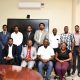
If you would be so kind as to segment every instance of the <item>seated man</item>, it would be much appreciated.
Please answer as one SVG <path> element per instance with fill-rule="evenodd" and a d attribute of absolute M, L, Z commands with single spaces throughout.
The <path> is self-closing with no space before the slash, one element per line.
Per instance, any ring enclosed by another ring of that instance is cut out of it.
<path fill-rule="evenodd" d="M 4 47 L 3 54 L 2 64 L 18 64 L 16 63 L 17 51 L 17 46 L 13 44 L 13 39 L 11 38 L 8 39 L 8 44 Z"/>
<path fill-rule="evenodd" d="M 21 58 L 22 58 L 21 66 L 24 67 L 28 66 L 28 68 L 32 69 L 35 63 L 36 55 L 37 57 L 36 52 L 36 48 L 32 46 L 32 40 L 27 40 L 26 43 L 27 46 L 22 48 Z"/>
<path fill-rule="evenodd" d="M 53 67 L 53 62 L 52 62 L 54 54 L 53 48 L 49 46 L 49 40 L 48 39 L 44 39 L 43 44 L 43 46 L 39 47 L 37 55 L 38 55 L 39 61 L 40 59 L 38 66 L 39 72 L 43 77 L 43 70 L 46 65 L 47 69 L 46 74 L 46 79 L 44 80 L 50 80 L 50 75 L 52 71 Z"/>

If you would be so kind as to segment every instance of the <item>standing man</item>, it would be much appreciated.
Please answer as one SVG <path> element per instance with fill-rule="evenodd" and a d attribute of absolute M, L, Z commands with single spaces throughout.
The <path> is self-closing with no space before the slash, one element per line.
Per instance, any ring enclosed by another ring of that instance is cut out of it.
<path fill-rule="evenodd" d="M 31 39 L 33 44 L 34 44 L 34 34 L 33 29 L 31 25 L 28 25 L 26 31 L 23 35 L 23 45 L 27 44 L 26 43 L 26 40 Z"/>
<path fill-rule="evenodd" d="M 74 49 L 74 35 L 68 32 L 69 31 L 68 26 L 66 26 L 64 27 L 64 33 L 61 34 L 61 36 L 60 36 L 60 41 L 62 43 L 62 42 L 66 42 L 67 43 L 67 48 L 72 51 L 72 54 Z M 68 76 L 70 76 L 71 65 L 69 66 L 69 70 L 68 70 Z M 70 64 L 72 64 L 70 63 Z"/>
<path fill-rule="evenodd" d="M 79 54 L 78 59 L 78 75 L 80 78 L 80 44 L 79 46 L 79 52 L 78 56 Z"/>
<path fill-rule="evenodd" d="M 38 69 L 40 74 L 43 76 L 43 71 L 44 67 L 47 67 L 46 76 L 45 80 L 50 80 L 50 75 L 52 71 L 53 67 L 53 62 L 52 61 L 54 58 L 54 52 L 53 48 L 49 46 L 49 40 L 48 39 L 44 39 L 43 42 L 43 46 L 39 47 L 38 49 L 38 53 L 37 53 L 39 61 L 40 60 L 38 64 Z"/>
<path fill-rule="evenodd" d="M 79 26 L 77 24 L 75 27 L 74 39 L 75 37 L 75 43 L 73 55 L 73 63 L 72 70 L 73 68 L 72 74 L 74 75 L 77 67 L 76 66 L 76 60 L 78 56 L 78 65 L 77 63 L 78 67 L 78 75 L 80 78 L 80 68 L 79 63 L 80 65 L 80 61 L 79 57 L 80 59 L 79 52 L 80 39 Z"/>
<path fill-rule="evenodd" d="M 11 35 L 11 38 L 13 38 L 13 44 L 17 45 L 18 52 L 18 56 L 20 57 L 22 49 L 23 36 L 24 35 L 20 32 L 19 31 L 19 27 L 18 26 L 14 26 L 14 31 Z M 20 65 L 21 60 L 19 58 L 19 65 Z"/>
<path fill-rule="evenodd" d="M 34 45 L 38 50 L 38 46 L 39 48 L 42 44 L 43 46 L 43 41 L 45 38 L 48 39 L 48 32 L 45 31 L 45 24 L 44 23 L 40 23 L 39 26 L 39 30 L 36 31 L 34 37 L 34 41 L 35 41 Z"/>
<path fill-rule="evenodd" d="M 49 35 L 49 39 L 50 45 L 54 50 L 55 54 L 57 52 L 60 42 L 60 37 L 61 36 L 57 35 L 57 30 L 58 29 L 54 28 L 53 27 L 52 34 Z"/>
<path fill-rule="evenodd" d="M 10 36 L 10 34 L 7 30 L 7 25 L 3 25 L 2 27 L 3 31 L 1 32 L 0 33 L 0 43 L 2 47 L 3 50 L 4 48 L 4 47 L 7 43 L 8 39 Z"/>
<path fill-rule="evenodd" d="M 60 41 L 60 35 L 57 35 L 57 30 L 58 29 L 54 28 L 53 27 L 52 34 L 49 35 L 49 39 L 50 45 L 53 49 L 55 54 L 57 51 L 58 53 Z M 57 74 L 55 69 L 55 65 L 54 68 L 54 69 L 56 76 Z M 54 59 L 54 66 L 55 64 L 56 64 L 56 60 Z M 54 78 L 56 79 L 58 77 L 55 76 Z"/>

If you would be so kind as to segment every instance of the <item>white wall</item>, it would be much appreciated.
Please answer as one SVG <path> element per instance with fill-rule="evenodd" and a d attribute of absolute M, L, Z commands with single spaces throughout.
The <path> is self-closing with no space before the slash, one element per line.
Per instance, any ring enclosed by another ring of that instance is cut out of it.
<path fill-rule="evenodd" d="M 80 0 L 77 0 L 75 4 L 76 6 L 75 5 L 76 8 L 75 13 L 76 11 L 76 15 L 74 15 L 75 17 L 75 24 L 79 25 L 80 27 Z"/>
<path fill-rule="evenodd" d="M 74 33 L 74 27 L 75 25 L 79 25 L 80 27 L 80 0 L 73 0 L 72 7 L 72 27 L 73 25 L 72 30 Z"/>
<path fill-rule="evenodd" d="M 17 6 L 17 5 L 20 0 L 0 0 L 0 32 L 2 28 L 1 27 L 2 25 L 7 23 L 7 19 L 10 18 L 21 18 L 25 19 L 28 13 L 29 14 L 31 15 L 31 19 L 49 19 L 50 23 L 49 24 L 49 28 L 50 34 L 53 28 L 54 27 L 58 28 L 58 32 L 59 34 L 63 32 L 63 27 L 66 25 L 68 25 L 71 33 L 72 29 L 71 31 L 72 25 L 72 0 L 42 0 L 43 3 L 44 1 L 44 7 L 41 9 L 19 9 Z"/>

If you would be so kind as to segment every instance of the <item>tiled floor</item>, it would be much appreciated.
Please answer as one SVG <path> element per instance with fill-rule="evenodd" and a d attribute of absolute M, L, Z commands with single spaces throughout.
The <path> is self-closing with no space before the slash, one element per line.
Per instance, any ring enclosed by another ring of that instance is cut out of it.
<path fill-rule="evenodd" d="M 66 80 L 80 80 L 80 77 L 79 77 L 76 75 L 71 76 L 73 75 L 69 76 L 71 77 L 66 77 Z M 53 78 L 50 80 L 59 80 L 57 79 L 53 79 Z M 44 78 L 44 80 L 45 80 L 45 79 Z"/>
<path fill-rule="evenodd" d="M 71 77 L 66 77 L 66 80 L 80 80 L 80 77 L 79 77 L 76 75 L 71 76 L 73 75 L 69 76 Z M 50 80 L 59 80 L 57 79 L 51 78 Z M 45 80 L 45 79 L 44 78 L 44 80 Z"/>
<path fill-rule="evenodd" d="M 70 76 L 71 77 L 66 77 L 66 80 L 80 80 L 80 77 L 77 76 L 77 70 L 75 74 Z M 56 80 L 58 79 L 53 79 L 53 78 L 50 80 Z M 52 73 L 52 76 L 54 76 L 54 73 Z"/>
<path fill-rule="evenodd" d="M 66 80 L 80 80 L 80 77 L 77 76 L 77 73 L 74 73 L 76 74 L 69 76 L 71 77 L 66 77 Z"/>

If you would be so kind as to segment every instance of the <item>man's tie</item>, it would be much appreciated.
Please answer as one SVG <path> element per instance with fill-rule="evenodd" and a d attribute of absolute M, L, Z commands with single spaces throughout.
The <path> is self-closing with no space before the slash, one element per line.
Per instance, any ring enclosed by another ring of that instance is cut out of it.
<path fill-rule="evenodd" d="M 30 35 L 30 32 L 28 32 L 28 39 Z"/>

